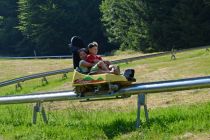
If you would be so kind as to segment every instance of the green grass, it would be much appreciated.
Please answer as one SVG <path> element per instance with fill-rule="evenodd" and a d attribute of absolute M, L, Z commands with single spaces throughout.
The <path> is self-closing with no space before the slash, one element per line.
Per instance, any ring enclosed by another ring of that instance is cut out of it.
<path fill-rule="evenodd" d="M 31 122 L 32 110 L 32 106 L 24 105 L 11 105 L 1 106 L 0 113 L 5 115 L 0 116 L 0 134 L 6 139 L 76 139 L 132 139 L 170 139 L 176 137 L 185 133 L 190 132 L 195 134 L 200 133 L 208 133 L 210 129 L 210 102 L 208 103 L 202 103 L 194 105 L 184 106 L 176 106 L 165 108 L 157 108 L 150 111 L 150 123 L 148 124 L 143 120 L 141 123 L 141 128 L 137 129 L 135 128 L 136 110 L 131 109 L 125 112 L 121 110 L 111 110 L 107 109 L 103 110 L 78 110 L 74 108 L 63 110 L 55 111 L 48 111 L 49 124 L 44 125 L 39 115 L 38 123 L 34 126 Z M 140 118 L 144 118 L 143 114 Z"/>
<path fill-rule="evenodd" d="M 6 86 L 1 88 L 0 93 L 2 95 L 6 95 L 23 94 L 35 92 L 56 91 L 61 90 L 70 90 L 71 88 L 71 84 L 72 72 L 70 72 L 67 77 L 69 78 L 65 79 L 62 79 L 62 75 L 58 75 L 52 76 L 47 77 L 48 83 L 49 84 L 44 84 L 41 82 L 41 78 L 27 81 L 21 83 L 22 89 L 23 90 L 17 89 L 19 90 L 16 90 L 15 85 Z"/>
<path fill-rule="evenodd" d="M 142 123 L 142 127 L 138 129 L 135 128 L 136 110 L 136 97 L 134 96 L 128 99 L 116 101 L 107 101 L 84 103 L 80 103 L 76 101 L 55 102 L 51 103 L 44 103 L 49 121 L 48 125 L 44 125 L 39 115 L 36 126 L 31 123 L 32 117 L 32 112 L 33 104 L 0 105 L 0 137 L 7 140 L 14 139 L 18 140 L 31 139 L 76 139 L 132 139 L 171 139 L 176 138 L 181 139 L 184 134 L 188 132 L 198 135 L 210 134 L 210 92 L 206 89 L 203 90 L 194 90 L 190 92 L 183 92 L 180 95 L 179 92 L 154 94 L 148 95 L 148 102 L 150 121 L 149 125 L 145 124 L 145 118 Z M 170 60 L 170 55 L 163 56 L 134 61 L 127 64 L 123 63 L 120 64 L 121 69 L 134 68 L 136 72 L 136 77 L 138 82 L 148 82 L 152 81 L 178 79 L 190 77 L 205 76 L 210 74 L 210 67 L 209 63 L 210 57 L 209 53 L 203 49 L 179 53 L 176 54 L 177 60 Z M 24 94 L 38 92 L 65 90 L 72 90 L 71 83 L 72 73 L 68 73 L 68 79 L 62 80 L 60 75 L 47 77 L 49 84 L 43 86 L 40 79 L 25 81 L 22 85 L 24 90 L 16 91 L 14 85 L 0 88 L 0 95 Z M 0 66 L 1 70 L 4 70 L 4 74 L 0 75 L 0 79 L 10 79 L 17 75 L 23 76 L 23 74 L 28 75 L 28 73 L 35 73 L 39 72 L 39 67 L 42 63 L 42 70 L 49 70 L 53 69 L 53 61 L 44 60 L 40 61 L 33 60 L 34 64 L 30 66 L 32 71 L 25 72 L 30 69 L 24 66 L 18 66 L 24 68 L 15 71 L 6 67 L 8 60 L 0 60 L 0 63 L 5 64 Z M 59 65 L 61 70 L 69 62 L 60 60 L 56 62 L 56 70 Z M 24 65 L 30 64 L 30 60 L 21 62 L 17 60 L 13 62 L 9 60 L 12 66 L 17 64 Z M 152 104 L 159 104 L 163 102 L 160 106 L 168 106 L 165 108 L 157 107 L 151 108 Z M 143 112 L 140 117 L 144 119 Z M 12 75 L 8 75 L 11 71 Z"/>

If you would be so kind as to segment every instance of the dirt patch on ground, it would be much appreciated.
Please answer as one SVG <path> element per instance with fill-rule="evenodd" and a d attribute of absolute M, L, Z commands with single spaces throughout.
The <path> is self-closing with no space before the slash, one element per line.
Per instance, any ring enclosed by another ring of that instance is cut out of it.
<path fill-rule="evenodd" d="M 170 93 L 160 93 L 152 95 L 148 95 L 147 101 L 150 108 L 163 107 L 167 107 L 172 105 L 189 104 L 194 104 L 198 103 L 209 102 L 210 100 L 210 91 L 206 90 L 193 90 L 189 91 L 182 91 Z"/>
<path fill-rule="evenodd" d="M 207 133 L 201 134 L 195 134 L 188 132 L 180 136 L 175 137 L 174 140 L 210 140 L 210 134 L 205 134 Z"/>
<path fill-rule="evenodd" d="M 142 53 L 129 53 L 131 54 L 126 53 L 126 54 L 117 55 L 109 56 L 104 56 L 103 59 L 105 60 L 109 60 L 110 61 L 123 59 L 135 57 L 142 56 L 150 55 L 154 54 L 158 54 L 156 53 L 150 53 L 146 54 Z"/>
<path fill-rule="evenodd" d="M 0 73 L 0 81 L 2 81 L 20 77 L 23 76 L 39 73 L 44 72 L 56 70 L 63 69 L 67 68 L 72 67 L 72 60 L 66 59 L 49 59 L 51 60 L 45 59 L 47 60 L 1 60 Z"/>

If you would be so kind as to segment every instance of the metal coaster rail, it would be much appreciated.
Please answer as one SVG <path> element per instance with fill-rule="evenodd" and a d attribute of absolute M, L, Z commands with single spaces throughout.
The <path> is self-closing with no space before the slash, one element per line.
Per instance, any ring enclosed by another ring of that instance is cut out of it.
<path fill-rule="evenodd" d="M 25 81 L 34 79 L 48 76 L 59 74 L 65 74 L 71 71 L 73 71 L 73 68 L 69 68 L 60 70 L 46 72 L 30 75 L 26 76 L 14 79 L 13 79 L 6 81 L 0 83 L 0 87 L 7 86 L 9 85 L 18 83 L 23 82 Z"/>

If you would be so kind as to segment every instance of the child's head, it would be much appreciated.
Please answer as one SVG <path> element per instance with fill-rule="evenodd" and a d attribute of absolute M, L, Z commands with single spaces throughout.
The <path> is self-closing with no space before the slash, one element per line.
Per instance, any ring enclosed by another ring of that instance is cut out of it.
<path fill-rule="evenodd" d="M 97 42 L 93 42 L 89 44 L 88 47 L 88 51 L 90 54 L 97 55 L 98 51 L 98 43 Z"/>
<path fill-rule="evenodd" d="M 85 48 L 81 48 L 83 49 L 78 50 L 79 56 L 81 60 L 85 60 L 87 56 L 87 50 Z"/>

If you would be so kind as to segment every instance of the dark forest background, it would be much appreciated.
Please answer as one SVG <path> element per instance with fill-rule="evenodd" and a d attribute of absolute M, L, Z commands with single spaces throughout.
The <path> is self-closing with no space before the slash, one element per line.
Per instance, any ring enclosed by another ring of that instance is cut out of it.
<path fill-rule="evenodd" d="M 110 52 L 115 49 L 127 50 L 128 49 L 145 52 L 162 51 L 166 51 L 173 48 L 178 49 L 183 49 L 206 45 L 210 45 L 210 0 L 87 0 L 89 1 L 81 0 L 0 0 L 0 56 L 33 56 L 35 50 L 37 55 L 68 55 L 72 52 L 68 46 L 70 42 L 70 38 L 75 35 L 81 36 L 85 43 L 87 44 L 92 41 L 97 41 L 101 47 L 100 48 L 100 53 Z"/>

